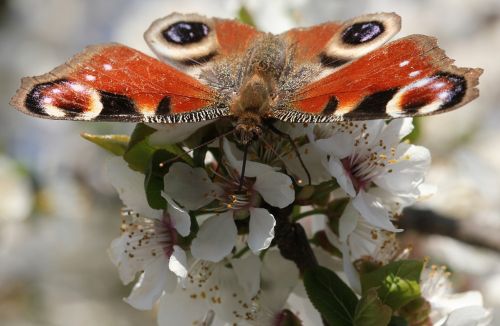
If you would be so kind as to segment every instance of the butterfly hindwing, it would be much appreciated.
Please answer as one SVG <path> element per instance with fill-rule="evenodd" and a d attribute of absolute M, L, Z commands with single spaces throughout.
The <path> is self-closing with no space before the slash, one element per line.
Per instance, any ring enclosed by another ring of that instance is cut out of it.
<path fill-rule="evenodd" d="M 203 15 L 174 13 L 153 22 L 144 35 L 146 42 L 159 58 L 191 74 L 198 73 L 197 68 L 202 68 L 221 58 L 243 55 L 255 38 L 263 34 L 250 26 L 234 20 L 214 18 L 208 18 Z"/>
<path fill-rule="evenodd" d="M 434 38 L 420 35 L 413 35 L 390 43 L 369 53 L 326 76 L 307 85 L 298 90 L 287 105 L 287 109 L 274 111 L 273 116 L 279 119 L 292 122 L 325 122 L 343 120 L 356 120 L 383 119 L 434 114 L 454 109 L 472 100 L 478 96 L 477 84 L 481 69 L 460 68 L 453 66 L 452 62 L 438 46 Z"/>
<path fill-rule="evenodd" d="M 321 63 L 323 69 L 334 69 L 344 65 L 360 57 L 382 45 L 395 35 L 400 30 L 401 22 L 400 17 L 394 13 L 379 13 L 360 16 L 343 22 L 329 22 L 307 28 L 299 28 L 291 29 L 281 35 L 292 45 L 295 57 L 298 62 L 317 62 Z"/>
<path fill-rule="evenodd" d="M 143 122 L 165 122 L 170 123 L 195 121 L 212 119 L 229 114 L 228 109 L 221 103 L 216 91 L 193 78 L 161 62 L 138 51 L 119 44 L 109 44 L 89 47 L 65 64 L 42 76 L 23 78 L 21 87 L 10 103 L 22 112 L 45 118 L 79 120 Z"/>

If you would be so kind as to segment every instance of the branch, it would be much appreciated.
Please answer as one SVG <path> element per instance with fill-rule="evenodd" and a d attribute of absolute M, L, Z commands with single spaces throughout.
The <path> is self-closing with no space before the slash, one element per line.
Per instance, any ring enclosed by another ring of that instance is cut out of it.
<path fill-rule="evenodd" d="M 276 220 L 275 233 L 275 241 L 283 257 L 294 262 L 302 275 L 308 269 L 319 265 L 311 247 L 304 229 L 301 224 L 290 222 L 289 217 L 292 210 L 292 205 L 289 206 L 283 209 L 279 209 L 274 207 L 268 206 L 267 208 L 274 216 Z"/>
<path fill-rule="evenodd" d="M 400 227 L 409 230 L 413 230 L 423 234 L 433 234 L 446 236 L 471 245 L 500 252 L 500 238 L 498 235 L 500 230 L 496 228 L 489 228 L 479 224 L 471 219 L 467 220 L 458 220 L 435 212 L 431 210 L 425 209 L 408 208 L 404 210 L 399 222 Z"/>

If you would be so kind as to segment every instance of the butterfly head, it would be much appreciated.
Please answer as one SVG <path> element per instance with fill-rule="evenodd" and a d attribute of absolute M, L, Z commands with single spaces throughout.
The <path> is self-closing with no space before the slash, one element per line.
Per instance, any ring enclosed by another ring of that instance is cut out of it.
<path fill-rule="evenodd" d="M 262 128 L 258 125 L 253 124 L 249 123 L 238 123 L 235 128 L 235 133 L 238 140 L 241 144 L 245 145 L 259 138 L 262 134 Z"/>

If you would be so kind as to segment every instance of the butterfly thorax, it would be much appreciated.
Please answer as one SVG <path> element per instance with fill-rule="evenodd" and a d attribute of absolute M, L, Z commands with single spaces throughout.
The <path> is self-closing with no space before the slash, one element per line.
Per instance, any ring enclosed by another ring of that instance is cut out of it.
<path fill-rule="evenodd" d="M 286 47 L 284 43 L 280 38 L 269 34 L 257 40 L 247 53 L 245 60 L 243 69 L 244 73 L 240 87 L 236 94 L 231 100 L 230 110 L 236 121 L 236 132 L 242 144 L 245 144 L 261 135 L 263 119 L 269 118 L 271 111 L 276 105 L 278 90 L 278 82 L 286 63 Z"/>

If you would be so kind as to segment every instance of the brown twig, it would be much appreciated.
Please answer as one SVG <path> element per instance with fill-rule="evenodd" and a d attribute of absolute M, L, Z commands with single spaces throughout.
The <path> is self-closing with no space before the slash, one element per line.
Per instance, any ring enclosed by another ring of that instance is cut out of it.
<path fill-rule="evenodd" d="M 275 233 L 275 242 L 280 251 L 281 255 L 285 258 L 294 262 L 302 275 L 307 269 L 318 266 L 319 265 L 311 247 L 304 229 L 300 224 L 292 222 L 289 219 L 292 210 L 292 206 L 281 209 L 269 206 L 268 209 L 272 213 L 276 220 Z"/>
<path fill-rule="evenodd" d="M 434 211 L 425 209 L 407 208 L 404 211 L 400 220 L 400 226 L 404 229 L 409 230 L 413 230 L 422 234 L 433 234 L 446 236 L 471 245 L 500 252 L 500 238 L 498 235 L 500 230 L 488 228 L 472 220 L 459 220 L 437 213 Z"/>

